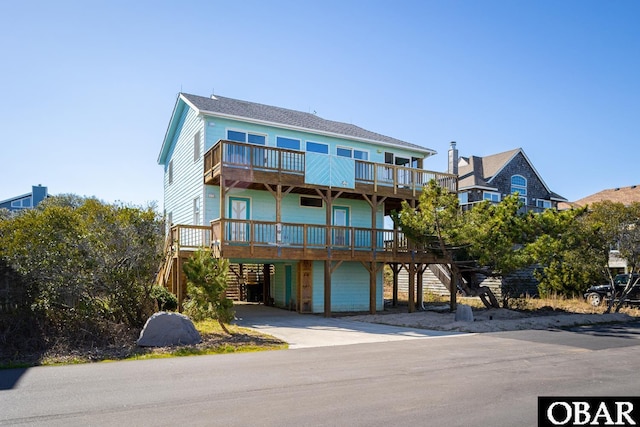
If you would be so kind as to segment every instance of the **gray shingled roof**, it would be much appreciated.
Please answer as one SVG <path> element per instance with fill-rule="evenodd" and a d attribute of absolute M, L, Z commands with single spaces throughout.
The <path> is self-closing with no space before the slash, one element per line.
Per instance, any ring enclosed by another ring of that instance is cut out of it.
<path fill-rule="evenodd" d="M 183 93 L 182 96 L 203 113 L 218 114 L 237 117 L 294 127 L 314 131 L 333 134 L 349 138 L 361 139 L 405 147 L 414 150 L 436 154 L 434 150 L 404 141 L 367 130 L 351 124 L 324 119 L 314 114 L 251 102 L 228 98 L 216 95 L 212 98 Z"/>
<path fill-rule="evenodd" d="M 516 149 L 484 157 L 472 156 L 468 159 L 468 165 L 459 166 L 459 188 L 464 188 L 477 186 L 488 187 L 495 187 L 489 183 L 492 177 L 505 166 L 507 162 L 511 160 L 522 149 Z"/>
<path fill-rule="evenodd" d="M 490 183 L 491 179 L 510 161 L 520 152 L 525 157 L 533 169 L 533 166 L 521 148 L 515 149 L 496 154 L 483 157 L 476 156 L 472 156 L 468 158 L 460 157 L 468 163 L 465 165 L 459 165 L 458 175 L 459 179 L 458 189 L 466 189 L 476 187 L 495 188 L 495 185 Z M 544 186 L 549 192 L 551 199 L 566 200 L 564 197 L 550 190 L 543 181 Z M 542 182 L 542 178 L 538 175 L 539 178 Z"/>

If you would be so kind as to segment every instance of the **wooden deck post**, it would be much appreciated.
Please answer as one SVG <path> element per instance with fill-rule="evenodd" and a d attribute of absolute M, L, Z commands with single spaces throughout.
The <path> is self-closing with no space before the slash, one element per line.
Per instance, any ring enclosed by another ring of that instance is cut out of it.
<path fill-rule="evenodd" d="M 393 276 L 392 302 L 392 306 L 396 308 L 398 301 L 398 291 L 399 287 L 398 283 L 399 273 L 402 268 L 402 265 L 398 263 L 392 263 L 390 264 L 389 264 L 392 270 Z"/>
<path fill-rule="evenodd" d="M 423 279 L 424 273 L 427 267 L 427 264 L 418 264 L 417 269 L 417 299 L 418 307 L 422 310 L 424 299 Z"/>
<path fill-rule="evenodd" d="M 409 281 L 408 286 L 408 312 L 411 313 L 415 312 L 415 286 L 416 266 L 414 262 L 410 262 L 408 270 L 408 277 Z"/>
<path fill-rule="evenodd" d="M 369 310 L 370 314 L 376 314 L 377 287 L 376 272 L 377 274 L 376 262 L 371 262 L 369 267 L 370 277 L 370 291 Z"/>
<path fill-rule="evenodd" d="M 331 269 L 331 261 L 332 260 L 328 259 L 324 261 L 324 316 L 328 318 L 331 317 Z"/>

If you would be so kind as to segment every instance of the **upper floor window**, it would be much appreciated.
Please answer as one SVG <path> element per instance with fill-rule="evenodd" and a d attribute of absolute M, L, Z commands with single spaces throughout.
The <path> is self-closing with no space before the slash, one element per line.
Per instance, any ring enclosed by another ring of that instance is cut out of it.
<path fill-rule="evenodd" d="M 366 151 L 359 150 L 355 149 L 353 152 L 353 156 L 355 159 L 362 160 L 368 160 L 369 158 L 369 153 Z"/>
<path fill-rule="evenodd" d="M 458 193 L 459 204 L 461 205 L 465 205 L 468 204 L 468 193 L 464 192 L 460 193 Z"/>
<path fill-rule="evenodd" d="M 511 178 L 511 193 L 518 193 L 521 201 L 527 206 L 527 179 L 520 175 L 513 175 Z"/>
<path fill-rule="evenodd" d="M 538 199 L 536 201 L 536 206 L 540 208 L 548 209 L 552 207 L 552 203 L 548 200 Z"/>
<path fill-rule="evenodd" d="M 227 139 L 231 141 L 249 143 L 259 145 L 266 145 L 266 136 L 259 134 L 247 132 L 234 130 L 227 130 Z"/>
<path fill-rule="evenodd" d="M 498 203 L 501 199 L 500 193 L 485 191 L 483 193 L 483 200 L 487 200 L 489 201 Z"/>
<path fill-rule="evenodd" d="M 298 150 L 300 150 L 300 140 L 296 139 L 289 138 L 283 137 L 277 137 L 276 139 L 276 143 L 277 147 L 282 148 Z"/>
<path fill-rule="evenodd" d="M 526 179 L 522 176 L 518 175 L 513 175 L 511 178 L 511 193 L 515 193 L 517 192 L 522 196 L 526 196 L 527 194 L 527 183 Z"/>
<path fill-rule="evenodd" d="M 200 134 L 201 133 L 197 132 L 194 135 L 194 162 L 198 161 L 200 157 Z"/>
<path fill-rule="evenodd" d="M 172 159 L 169 163 L 168 170 L 168 183 L 171 184 L 173 183 L 173 161 Z"/>
<path fill-rule="evenodd" d="M 337 156 L 346 157 L 347 157 L 351 158 L 353 150 L 351 148 L 347 147 L 337 147 L 336 152 Z"/>
<path fill-rule="evenodd" d="M 309 141 L 307 141 L 306 144 L 306 151 L 308 152 L 312 152 L 324 154 L 328 154 L 329 153 L 329 149 L 327 144 L 318 143 Z"/>
<path fill-rule="evenodd" d="M 350 148 L 352 147 L 340 147 L 340 146 L 336 148 L 336 152 L 337 156 L 346 157 L 352 158 L 360 160 L 368 160 L 370 154 L 366 151 Z"/>

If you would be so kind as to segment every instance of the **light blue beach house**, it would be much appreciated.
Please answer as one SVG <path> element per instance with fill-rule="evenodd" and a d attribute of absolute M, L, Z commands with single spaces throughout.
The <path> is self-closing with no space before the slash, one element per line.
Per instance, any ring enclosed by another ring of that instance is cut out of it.
<path fill-rule="evenodd" d="M 168 227 L 166 262 L 157 279 L 182 300 L 186 294 L 181 265 L 197 247 L 213 247 L 215 255 L 228 259 L 232 264 L 229 295 L 234 298 L 265 303 L 306 313 L 358 312 L 365 311 L 372 313 L 383 308 L 383 266 L 390 263 L 396 273 L 401 267 L 418 274 L 427 264 L 442 261 L 410 244 L 398 230 L 385 229 L 384 217 L 406 200 L 415 204 L 424 184 L 433 179 L 452 192 L 457 192 L 457 175 L 423 170 L 423 159 L 435 154 L 434 150 L 369 131 L 354 125 L 323 119 L 314 114 L 218 96 L 204 97 L 181 93 L 177 99 L 158 158 L 164 169 L 164 206 Z M 411 312 L 414 295 L 409 295 Z"/>

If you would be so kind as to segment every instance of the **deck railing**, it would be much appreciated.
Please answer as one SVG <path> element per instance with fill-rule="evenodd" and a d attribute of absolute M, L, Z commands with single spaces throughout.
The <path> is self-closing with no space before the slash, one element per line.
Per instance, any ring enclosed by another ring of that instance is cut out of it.
<path fill-rule="evenodd" d="M 220 171 L 221 165 L 236 168 L 251 169 L 261 171 L 299 175 L 305 175 L 305 152 L 259 145 L 221 140 L 205 153 L 204 160 L 204 177 L 212 177 Z M 388 164 L 377 163 L 355 159 L 355 174 L 354 178 L 356 183 L 387 187 L 400 188 L 420 189 L 433 179 L 441 186 L 452 192 L 457 192 L 457 176 L 450 174 Z"/>
<path fill-rule="evenodd" d="M 224 245 L 246 245 L 316 250 L 323 249 L 361 251 L 408 251 L 407 240 L 402 232 L 395 230 L 378 229 L 293 223 L 280 223 L 265 221 L 223 219 L 212 221 L 212 228 L 217 233 L 212 236 L 212 242 L 219 242 Z"/>
<path fill-rule="evenodd" d="M 293 223 L 279 223 L 264 221 L 220 219 L 211 222 L 211 226 L 178 225 L 171 227 L 171 245 L 174 250 L 194 250 L 201 247 L 222 246 L 228 245 L 235 246 L 253 246 L 290 248 L 308 250 L 326 249 L 354 251 L 407 252 L 409 248 L 408 240 L 402 232 L 398 230 L 334 226 Z"/>

